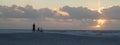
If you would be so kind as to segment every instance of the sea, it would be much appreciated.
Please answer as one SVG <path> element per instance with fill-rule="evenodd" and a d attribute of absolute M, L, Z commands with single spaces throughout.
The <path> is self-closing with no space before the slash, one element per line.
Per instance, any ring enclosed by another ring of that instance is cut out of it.
<path fill-rule="evenodd" d="M 120 30 L 49 30 L 47 29 L 42 31 L 45 33 L 54 33 L 63 34 L 72 35 L 81 36 L 85 36 L 98 37 L 120 37 Z M 7 33 L 41 33 L 38 31 L 33 32 L 32 29 L 0 29 L 0 34 Z"/>

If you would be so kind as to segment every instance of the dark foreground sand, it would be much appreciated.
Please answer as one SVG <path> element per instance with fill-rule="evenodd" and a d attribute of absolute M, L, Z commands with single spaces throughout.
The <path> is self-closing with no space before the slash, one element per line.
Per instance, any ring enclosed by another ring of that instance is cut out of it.
<path fill-rule="evenodd" d="M 48 33 L 13 33 L 9 34 L 0 34 L 0 45 L 120 45 L 120 38 L 115 37 L 117 38 L 100 37 L 91 37 L 81 36 L 67 35 L 62 34 Z"/>

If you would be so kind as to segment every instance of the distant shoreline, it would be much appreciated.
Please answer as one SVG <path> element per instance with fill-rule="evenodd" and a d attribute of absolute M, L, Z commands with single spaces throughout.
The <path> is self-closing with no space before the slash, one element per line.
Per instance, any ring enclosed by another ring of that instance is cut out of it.
<path fill-rule="evenodd" d="M 120 31 L 120 29 L 119 30 L 114 30 L 113 28 L 112 30 L 85 30 L 85 31 Z M 44 29 L 44 30 L 80 30 L 80 29 Z M 0 29 L 0 30 L 32 30 L 32 29 Z M 82 30 L 81 30 L 82 31 Z M 84 31 L 84 30 L 83 31 Z"/>

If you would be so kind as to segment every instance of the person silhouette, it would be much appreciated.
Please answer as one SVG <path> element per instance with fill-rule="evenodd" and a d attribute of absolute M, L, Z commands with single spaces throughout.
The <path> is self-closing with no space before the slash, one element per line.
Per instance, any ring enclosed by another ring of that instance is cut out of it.
<path fill-rule="evenodd" d="M 33 25 L 33 30 L 31 31 L 35 32 L 35 22 Z"/>
<path fill-rule="evenodd" d="M 40 30 L 38 26 L 37 30 L 40 31 Z"/>
<path fill-rule="evenodd" d="M 42 28 L 37 27 L 39 28 L 36 29 L 40 32 L 43 32 Z"/>
<path fill-rule="evenodd" d="M 40 29 L 40 32 L 43 32 L 42 26 Z"/>

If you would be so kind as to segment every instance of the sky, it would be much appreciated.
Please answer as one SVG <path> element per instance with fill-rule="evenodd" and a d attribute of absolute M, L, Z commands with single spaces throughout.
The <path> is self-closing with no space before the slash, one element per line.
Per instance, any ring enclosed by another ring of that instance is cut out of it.
<path fill-rule="evenodd" d="M 58 8 L 68 5 L 68 6 L 72 6 L 75 7 L 73 6 L 77 7 L 81 6 L 85 7 L 89 7 L 91 9 L 96 9 L 100 7 L 103 8 L 101 7 L 106 7 L 104 8 L 109 7 L 115 5 L 120 5 L 119 1 L 120 3 L 120 0 L 14 0 L 10 1 L 6 0 L 0 0 L 0 4 L 3 5 L 11 6 L 11 5 L 15 4 L 16 5 L 23 6 L 23 7 L 27 5 L 31 5 L 36 8 L 43 8 L 47 7 L 52 8 Z"/>
<path fill-rule="evenodd" d="M 14 0 L 10 1 L 6 0 L 0 0 L 0 29 L 31 29 L 31 25 L 35 22 L 37 27 L 41 27 L 41 26 L 46 29 L 70 29 L 81 30 L 79 29 L 84 30 L 119 30 L 120 28 L 120 24 L 117 22 L 120 22 L 119 13 L 120 15 L 120 0 Z"/>

